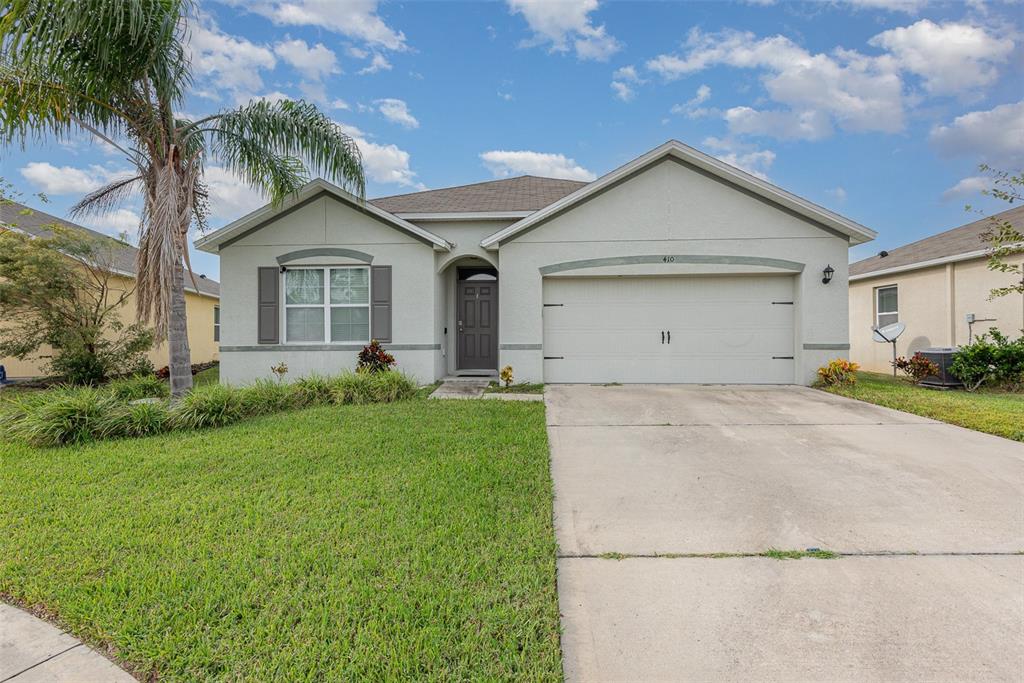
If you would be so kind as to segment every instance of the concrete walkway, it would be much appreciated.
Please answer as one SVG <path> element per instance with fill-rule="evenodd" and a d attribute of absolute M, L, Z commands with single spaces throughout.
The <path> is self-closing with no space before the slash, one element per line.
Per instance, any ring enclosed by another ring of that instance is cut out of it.
<path fill-rule="evenodd" d="M 1024 680 L 1024 458 L 1023 444 L 800 387 L 548 386 L 545 395 L 555 494 L 555 526 L 559 545 L 558 582 L 565 673 L 568 681 L 791 681 Z M 801 550 L 814 547 L 847 553 L 837 559 L 776 560 L 760 557 L 696 557 L 692 555 L 755 553 L 770 549 Z"/>
<path fill-rule="evenodd" d="M 431 394 L 428 398 L 437 399 L 484 399 L 518 401 L 543 401 L 543 395 L 539 394 L 513 393 L 484 393 L 492 380 L 488 378 L 459 377 L 445 379 Z"/>
<path fill-rule="evenodd" d="M 99 654 L 86 646 L 74 637 L 20 609 L 0 603 L 0 683 L 134 683 L 136 679 Z"/>

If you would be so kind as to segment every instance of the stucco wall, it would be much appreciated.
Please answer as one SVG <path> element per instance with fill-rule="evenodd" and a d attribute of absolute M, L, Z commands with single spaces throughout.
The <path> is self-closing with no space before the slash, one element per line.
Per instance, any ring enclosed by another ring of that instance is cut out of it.
<path fill-rule="evenodd" d="M 805 264 L 804 272 L 796 277 L 795 382 L 809 383 L 825 359 L 847 355 L 847 277 L 848 243 L 846 238 L 829 233 L 806 220 L 680 164 L 667 160 L 501 246 L 500 303 L 501 348 L 500 364 L 513 364 L 518 381 L 541 381 L 543 377 L 542 340 L 542 278 L 540 267 L 580 259 L 650 255 L 720 255 L 781 259 Z M 697 266 L 656 263 L 633 267 L 635 274 L 664 275 L 694 272 Z M 742 266 L 699 266 L 700 272 L 743 272 Z M 830 285 L 821 284 L 821 272 L 829 263 L 836 271 Z M 835 347 L 827 349 L 803 349 L 804 344 Z M 580 276 L 596 274 L 582 269 Z M 749 272 L 764 272 L 760 266 Z"/>
<path fill-rule="evenodd" d="M 965 314 L 974 313 L 977 319 L 995 318 L 995 322 L 977 322 L 973 328 L 975 336 L 994 326 L 1010 336 L 1019 336 L 1024 325 L 1024 296 L 1012 295 L 988 301 L 990 289 L 1012 283 L 1012 277 L 987 270 L 985 259 L 980 258 L 854 281 L 850 284 L 849 295 L 851 358 L 865 369 L 880 372 L 891 372 L 892 349 L 890 345 L 873 342 L 871 328 L 875 319 L 875 290 L 880 287 L 897 285 L 899 320 L 907 326 L 905 333 L 897 340 L 896 351 L 899 356 L 908 356 L 926 348 L 956 346 L 968 343 L 969 332 Z"/>
<path fill-rule="evenodd" d="M 262 266 L 277 266 L 277 257 L 292 251 L 319 246 L 344 247 L 367 253 L 373 257 L 372 265 L 392 265 L 393 308 L 392 312 L 393 340 L 388 346 L 397 358 L 399 368 L 422 382 L 432 381 L 436 373 L 436 357 L 440 348 L 434 325 L 435 297 L 433 247 L 418 240 L 332 198 L 322 196 L 221 248 L 220 252 L 222 287 L 221 379 L 226 382 L 240 384 L 272 376 L 270 366 L 282 361 L 288 363 L 290 379 L 314 372 L 331 373 L 355 367 L 357 349 L 355 345 L 330 346 L 258 345 L 257 340 L 257 269 Z M 301 265 L 346 265 L 360 262 L 338 257 L 313 257 L 301 260 Z"/>
<path fill-rule="evenodd" d="M 214 340 L 214 307 L 219 303 L 217 298 L 186 292 L 186 313 L 188 322 L 189 342 L 193 363 L 207 362 L 218 358 L 218 344 Z M 22 378 L 37 377 L 45 374 L 46 357 L 52 352 L 48 347 L 44 347 L 34 356 L 24 360 L 6 357 L 0 359 L 0 364 L 4 365 L 9 378 Z M 135 322 L 135 296 L 131 293 L 118 311 L 119 320 L 126 326 Z M 166 344 L 162 343 L 153 347 L 147 355 L 155 367 L 159 368 L 168 365 L 168 356 Z M 134 280 L 121 277 L 112 277 L 111 286 L 114 291 L 111 295 L 114 299 L 127 289 L 134 289 Z"/>

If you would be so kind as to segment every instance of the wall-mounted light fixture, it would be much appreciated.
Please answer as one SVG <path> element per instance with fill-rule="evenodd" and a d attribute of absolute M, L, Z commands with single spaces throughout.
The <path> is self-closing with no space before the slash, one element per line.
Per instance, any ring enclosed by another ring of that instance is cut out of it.
<path fill-rule="evenodd" d="M 280 269 L 280 273 L 284 273 L 287 271 L 287 267 L 285 266 L 281 266 Z"/>
<path fill-rule="evenodd" d="M 832 279 L 834 272 L 834 270 L 830 264 L 823 270 L 822 284 L 829 284 Z"/>

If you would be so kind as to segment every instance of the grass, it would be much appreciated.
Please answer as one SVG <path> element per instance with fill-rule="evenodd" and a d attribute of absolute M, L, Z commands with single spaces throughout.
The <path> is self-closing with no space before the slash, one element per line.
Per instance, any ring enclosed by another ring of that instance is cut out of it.
<path fill-rule="evenodd" d="M 639 558 L 677 559 L 714 559 L 762 557 L 780 560 L 811 558 L 818 559 L 834 559 L 840 556 L 836 552 L 819 549 L 795 550 L 781 550 L 773 548 L 759 552 L 745 552 L 687 553 L 657 553 L 650 555 L 639 555 L 616 552 L 607 552 L 597 556 L 602 559 L 621 560 Z"/>
<path fill-rule="evenodd" d="M 194 386 L 200 386 L 210 384 L 215 384 L 219 383 L 219 364 L 198 372 L 193 377 L 193 382 Z"/>
<path fill-rule="evenodd" d="M 551 497 L 543 407 L 534 403 L 413 400 L 395 404 L 327 406 L 257 418 L 224 428 L 47 450 L 0 442 L 0 596 L 44 614 L 111 654 L 146 680 L 560 680 L 561 674 Z"/>
<path fill-rule="evenodd" d="M 883 374 L 858 371 L 856 384 L 850 387 L 826 387 L 826 391 L 1003 437 L 1024 442 L 1024 394 L 986 391 L 970 392 L 959 390 L 942 391 L 915 386 L 909 382 Z"/>
<path fill-rule="evenodd" d="M 489 385 L 485 389 L 485 393 L 503 393 L 526 394 L 543 394 L 544 390 L 544 384 L 540 383 L 519 383 L 506 386 L 495 381 L 491 381 Z"/>

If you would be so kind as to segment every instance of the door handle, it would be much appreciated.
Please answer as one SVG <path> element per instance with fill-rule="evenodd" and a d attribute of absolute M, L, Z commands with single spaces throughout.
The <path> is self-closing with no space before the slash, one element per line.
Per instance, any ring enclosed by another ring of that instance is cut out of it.
<path fill-rule="evenodd" d="M 665 342 L 665 333 L 663 330 L 661 333 L 661 343 L 664 344 Z"/>
<path fill-rule="evenodd" d="M 667 333 L 667 343 L 670 344 L 671 344 L 671 333 L 669 330 Z"/>

